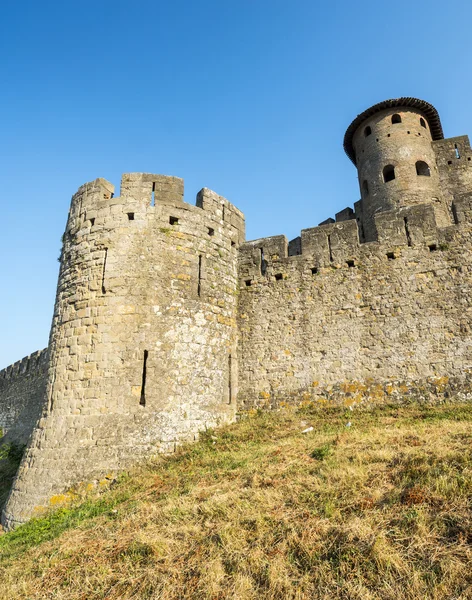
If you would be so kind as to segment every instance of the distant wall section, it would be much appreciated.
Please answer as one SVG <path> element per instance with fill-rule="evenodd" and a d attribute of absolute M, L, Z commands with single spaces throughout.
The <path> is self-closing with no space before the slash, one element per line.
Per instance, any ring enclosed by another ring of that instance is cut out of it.
<path fill-rule="evenodd" d="M 2 441 L 23 445 L 26 444 L 35 425 L 40 418 L 44 403 L 47 373 L 47 349 L 33 353 L 27 357 L 0 371 L 0 428 L 4 437 Z"/>
<path fill-rule="evenodd" d="M 289 257 L 286 237 L 280 236 L 248 242 L 242 246 L 240 254 L 239 340 L 240 356 L 239 398 L 242 406 L 277 406 L 284 402 L 299 402 L 304 400 L 352 402 L 413 396 L 428 399 L 445 397 L 449 394 L 470 394 L 470 372 L 472 365 L 472 297 L 471 196 L 455 200 L 456 225 L 440 229 L 436 226 L 434 206 L 425 204 L 382 212 L 374 216 L 378 241 L 360 244 L 355 220 L 333 223 L 301 231 L 301 254 Z"/>

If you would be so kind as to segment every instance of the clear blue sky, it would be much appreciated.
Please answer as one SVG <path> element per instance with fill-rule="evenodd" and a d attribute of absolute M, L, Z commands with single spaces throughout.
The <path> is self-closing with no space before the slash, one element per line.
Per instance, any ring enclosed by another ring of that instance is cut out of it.
<path fill-rule="evenodd" d="M 248 239 L 284 233 L 290 239 L 359 199 L 355 169 L 342 151 L 343 132 L 357 114 L 374 103 L 390 97 L 415 96 L 430 101 L 440 112 L 446 136 L 472 133 L 472 51 L 470 41 L 472 6 L 471 0 L 442 1 L 318 0 L 88 0 L 72 1 L 3 0 L 0 28 L 0 105 L 3 118 L 0 140 L 2 230 L 0 240 L 2 267 L 0 303 L 1 332 L 0 369 L 47 344 L 56 286 L 60 244 L 71 196 L 82 183 L 103 176 L 119 187 L 121 172 L 140 171 L 175 175 L 185 178 L 186 200 L 193 203 L 197 191 L 205 185 L 226 197 L 246 213 Z"/>

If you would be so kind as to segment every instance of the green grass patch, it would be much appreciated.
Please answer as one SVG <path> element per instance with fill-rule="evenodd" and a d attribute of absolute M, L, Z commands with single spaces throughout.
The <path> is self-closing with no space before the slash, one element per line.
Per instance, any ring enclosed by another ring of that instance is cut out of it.
<path fill-rule="evenodd" d="M 472 520 L 469 501 L 472 496 L 472 405 L 459 404 L 427 407 L 412 404 L 374 409 L 308 408 L 242 416 L 238 424 L 205 432 L 198 443 L 181 448 L 173 455 L 155 458 L 117 480 L 108 491 L 95 491 L 71 505 L 35 519 L 0 538 L 0 598 L 129 600 L 138 598 L 272 600 L 371 598 L 376 600 L 466 598 L 472 589 Z"/>

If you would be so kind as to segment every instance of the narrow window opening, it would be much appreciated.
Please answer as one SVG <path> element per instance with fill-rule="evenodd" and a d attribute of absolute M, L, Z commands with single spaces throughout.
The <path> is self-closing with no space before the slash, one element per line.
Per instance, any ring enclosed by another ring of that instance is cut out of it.
<path fill-rule="evenodd" d="M 353 260 L 347 260 L 346 263 L 349 268 L 353 268 L 357 265 L 355 265 L 355 261 Z"/>
<path fill-rule="evenodd" d="M 283 278 L 283 274 L 281 273 L 279 273 L 275 275 L 275 280 L 278 281 L 282 280 Z"/>
<path fill-rule="evenodd" d="M 170 216 L 169 219 L 169 221 L 170 225 L 174 226 L 174 225 L 178 224 L 179 220 L 177 217 Z"/>
<path fill-rule="evenodd" d="M 426 128 L 426 123 L 424 119 L 422 118 L 420 118 L 420 125 L 424 128 Z"/>
<path fill-rule="evenodd" d="M 398 114 L 394 114 L 391 120 L 392 124 L 397 124 L 402 122 L 401 116 Z"/>
<path fill-rule="evenodd" d="M 90 226 L 93 227 L 95 223 L 95 218 L 91 218 L 90 221 Z"/>
<path fill-rule="evenodd" d="M 267 267 L 267 265 L 264 254 L 264 249 L 262 248 L 260 248 L 260 263 L 261 275 L 264 276 L 266 275 Z"/>
<path fill-rule="evenodd" d="M 151 202 L 150 206 L 155 206 L 155 188 L 156 184 L 154 181 L 152 184 Z"/>
<path fill-rule="evenodd" d="M 366 180 L 364 180 L 362 184 L 363 192 L 365 196 L 368 196 L 369 194 L 369 190 L 368 181 Z"/>
<path fill-rule="evenodd" d="M 407 217 L 404 217 L 404 224 L 407 241 L 407 245 L 410 247 L 412 246 L 412 242 L 408 224 L 408 220 Z"/>
<path fill-rule="evenodd" d="M 469 156 L 467 160 L 468 160 L 470 163 L 471 159 Z"/>
<path fill-rule="evenodd" d="M 410 134 L 412 132 L 408 131 L 407 130 L 407 134 Z"/>
<path fill-rule="evenodd" d="M 389 260 L 395 260 L 396 257 L 395 256 L 394 252 L 387 252 L 387 254 L 386 255 Z"/>
<path fill-rule="evenodd" d="M 452 161 L 449 160 L 447 164 L 450 165 L 452 165 Z"/>
<path fill-rule="evenodd" d="M 131 212 L 129 213 L 127 213 L 128 219 L 129 221 L 133 221 L 135 217 L 135 214 Z"/>
<path fill-rule="evenodd" d="M 460 159 L 460 154 L 457 144 L 454 144 L 455 151 L 455 155 L 456 159 Z"/>
<path fill-rule="evenodd" d="M 418 176 L 425 176 L 429 177 L 431 175 L 429 166 L 426 162 L 422 161 L 417 161 L 416 164 L 416 172 Z"/>
<path fill-rule="evenodd" d="M 108 249 L 106 247 L 103 261 L 102 274 L 102 293 L 105 294 L 106 292 L 105 280 L 106 266 Z"/>
<path fill-rule="evenodd" d="M 451 208 L 454 221 L 455 225 L 459 224 L 459 221 L 457 212 L 457 208 L 455 204 L 453 202 Z"/>
<path fill-rule="evenodd" d="M 252 284 L 252 280 L 246 280 L 245 283 L 246 287 L 250 287 Z"/>
<path fill-rule="evenodd" d="M 387 133 L 387 137 L 391 137 L 391 136 L 390 132 L 388 135 Z"/>
<path fill-rule="evenodd" d="M 142 375 L 142 380 L 141 391 L 140 400 L 139 404 L 142 406 L 145 406 L 146 402 L 145 394 L 146 380 L 147 361 L 148 357 L 148 351 L 144 350 L 143 366 Z"/>
<path fill-rule="evenodd" d="M 208 234 L 209 236 L 213 236 L 215 232 L 216 231 L 212 228 L 208 228 Z"/>
<path fill-rule="evenodd" d="M 395 179 L 395 169 L 393 165 L 386 165 L 383 170 L 383 174 L 384 182 L 386 183 L 391 181 Z"/>
<path fill-rule="evenodd" d="M 433 252 L 437 250 L 438 248 L 436 244 L 432 244 L 428 246 L 430 252 Z"/>
<path fill-rule="evenodd" d="M 327 238 L 329 254 L 329 258 L 330 262 L 333 262 L 333 258 L 331 242 L 331 236 L 329 235 L 328 234 Z"/>
<path fill-rule="evenodd" d="M 222 220 L 225 221 L 225 206 L 223 203 L 222 208 Z"/>
<path fill-rule="evenodd" d="M 231 247 L 234 247 L 236 245 L 235 241 L 231 241 Z"/>
<path fill-rule="evenodd" d="M 228 404 L 232 404 L 232 358 L 231 354 L 229 354 L 228 359 Z"/>
<path fill-rule="evenodd" d="M 199 255 L 198 270 L 198 280 L 197 293 L 200 298 L 201 295 L 201 287 L 202 267 L 202 255 Z"/>
<path fill-rule="evenodd" d="M 312 269 L 311 267 L 311 271 L 312 275 L 314 275 L 318 274 L 319 270 L 317 267 L 313 267 Z"/>
<path fill-rule="evenodd" d="M 371 135 L 372 131 L 371 127 L 370 126 L 366 126 L 364 130 L 364 136 L 367 137 Z"/>

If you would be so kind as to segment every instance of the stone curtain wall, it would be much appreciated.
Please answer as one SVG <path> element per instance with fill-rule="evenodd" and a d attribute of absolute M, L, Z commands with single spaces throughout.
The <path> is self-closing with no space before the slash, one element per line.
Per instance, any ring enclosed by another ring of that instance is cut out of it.
<path fill-rule="evenodd" d="M 28 442 L 29 437 L 41 414 L 44 403 L 44 397 L 46 384 L 47 364 L 47 349 L 34 353 L 8 367 L 0 372 L 0 438 L 3 434 L 2 442 L 24 445 Z"/>
<path fill-rule="evenodd" d="M 237 298 L 237 256 L 240 243 L 244 240 L 244 221 L 241 213 L 225 199 L 206 188 L 199 193 L 196 207 L 182 202 L 183 183 L 180 179 L 155 175 L 131 174 L 123 176 L 121 196 L 113 199 L 113 186 L 101 179 L 81 187 L 73 199 L 65 236 L 51 337 L 49 378 L 47 391 L 48 409 L 33 437 L 20 469 L 3 516 L 7 528 L 25 520 L 58 498 L 63 491 L 83 480 L 92 480 L 122 469 L 156 452 L 173 450 L 177 443 L 194 439 L 202 429 L 235 419 L 238 372 L 237 368 L 236 312 Z"/>
<path fill-rule="evenodd" d="M 240 254 L 240 295 L 239 306 L 240 360 L 239 401 L 244 408 L 272 406 L 308 400 L 350 403 L 371 401 L 389 402 L 399 397 L 418 397 L 425 400 L 443 398 L 452 393 L 469 397 L 472 362 L 472 195 L 455 201 L 457 224 L 443 229 L 436 228 L 433 206 L 419 205 L 376 215 L 378 241 L 359 244 L 355 219 L 302 231 L 300 256 L 288 256 L 284 235 L 243 244 Z"/>

